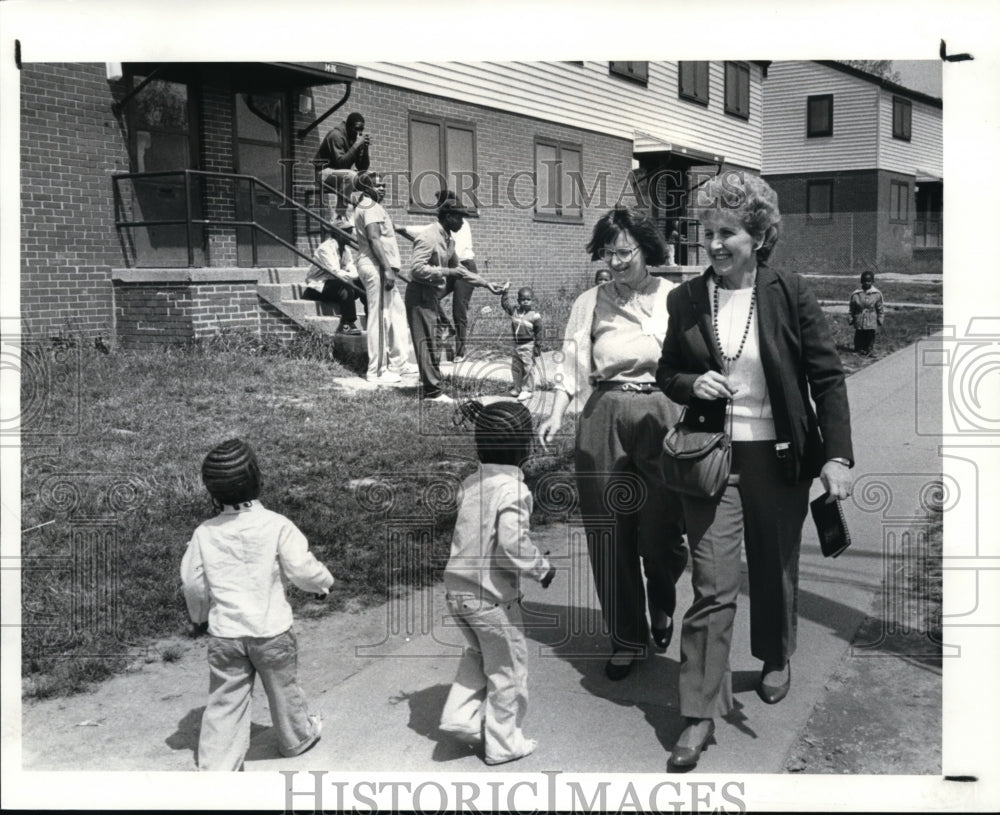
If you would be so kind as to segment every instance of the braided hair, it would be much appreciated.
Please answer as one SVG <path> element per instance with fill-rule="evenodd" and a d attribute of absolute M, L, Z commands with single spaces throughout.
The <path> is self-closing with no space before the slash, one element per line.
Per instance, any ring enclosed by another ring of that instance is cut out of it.
<path fill-rule="evenodd" d="M 528 458 L 531 448 L 533 429 L 531 415 L 528 409 L 521 403 L 509 400 L 503 400 L 484 405 L 477 401 L 462 402 L 458 408 L 463 418 L 472 420 L 474 424 L 476 445 L 479 458 L 483 463 L 504 464 L 519 466 Z"/>
<path fill-rule="evenodd" d="M 261 484 L 260 469 L 253 449 L 244 441 L 234 438 L 220 444 L 208 453 L 202 465 L 202 480 L 213 499 L 218 504 L 235 506 L 240 503 L 253 500 L 259 496 Z"/>

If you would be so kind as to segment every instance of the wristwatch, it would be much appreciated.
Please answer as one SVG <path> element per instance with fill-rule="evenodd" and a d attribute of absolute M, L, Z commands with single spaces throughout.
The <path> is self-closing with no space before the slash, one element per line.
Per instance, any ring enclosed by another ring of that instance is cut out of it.
<path fill-rule="evenodd" d="M 833 457 L 827 460 L 839 463 L 849 468 L 851 467 L 851 463 L 849 459 L 842 457 Z"/>

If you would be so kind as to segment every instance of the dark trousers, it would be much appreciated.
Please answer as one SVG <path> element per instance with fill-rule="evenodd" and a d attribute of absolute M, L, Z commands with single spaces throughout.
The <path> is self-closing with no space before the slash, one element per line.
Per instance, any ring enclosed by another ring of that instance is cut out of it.
<path fill-rule="evenodd" d="M 330 279 L 324 282 L 323 292 L 317 292 L 313 289 L 306 289 L 303 293 L 303 298 L 317 300 L 339 304 L 342 324 L 355 323 L 357 319 L 356 299 L 360 299 L 367 309 L 366 297 L 355 288 L 337 279 Z"/>
<path fill-rule="evenodd" d="M 593 393 L 580 416 L 577 436 L 576 473 L 579 500 L 597 592 L 614 651 L 624 648 L 645 649 L 648 644 L 647 602 L 651 612 L 659 610 L 672 617 L 676 603 L 676 583 L 685 568 L 688 553 L 683 541 L 682 512 L 678 497 L 667 489 L 660 474 L 659 459 L 666 430 L 679 419 L 680 409 L 660 392 L 648 393 L 609 391 Z"/>
<path fill-rule="evenodd" d="M 468 314 L 470 302 L 475 288 L 471 283 L 457 278 L 454 282 L 454 289 L 452 297 L 452 318 L 456 334 L 455 341 L 455 356 L 464 356 L 465 352 L 468 333 Z M 476 274 L 478 270 L 474 259 L 462 261 L 463 266 Z"/>
<path fill-rule="evenodd" d="M 798 569 L 802 525 L 806 516 L 810 481 L 786 486 L 774 450 L 774 441 L 733 443 L 733 471 L 740 473 L 739 483 L 728 485 L 719 500 L 681 496 L 692 559 L 693 602 L 684 617 L 681 636 L 680 711 L 684 717 L 711 718 L 727 714 L 733 707 L 729 657 L 741 577 L 740 543 L 745 547 L 749 587 L 751 652 L 755 658 L 778 665 L 784 664 L 796 648 Z"/>
<path fill-rule="evenodd" d="M 865 355 L 870 354 L 873 348 L 876 335 L 876 329 L 860 329 L 855 331 L 854 336 L 854 351 Z"/>
<path fill-rule="evenodd" d="M 441 374 L 438 361 L 439 342 L 438 331 L 439 305 L 438 291 L 435 287 L 414 281 L 407 285 L 404 301 L 408 325 L 415 350 L 423 392 L 425 398 L 435 397 L 441 393 Z"/>

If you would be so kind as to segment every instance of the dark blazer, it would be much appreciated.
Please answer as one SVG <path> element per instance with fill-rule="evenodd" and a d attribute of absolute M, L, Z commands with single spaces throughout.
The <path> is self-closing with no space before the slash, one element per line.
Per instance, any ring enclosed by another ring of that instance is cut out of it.
<path fill-rule="evenodd" d="M 826 461 L 837 456 L 853 461 L 848 400 L 844 373 L 824 316 L 812 292 L 799 275 L 760 267 L 757 273 L 757 320 L 761 358 L 772 408 L 777 440 L 790 443 L 794 465 L 791 480 L 815 478 Z M 696 378 L 710 370 L 723 372 L 723 359 L 713 332 L 708 291 L 709 266 L 705 273 L 671 290 L 667 301 L 669 322 L 656 377 L 659 386 L 669 398 L 694 410 L 707 405 L 692 394 Z"/>

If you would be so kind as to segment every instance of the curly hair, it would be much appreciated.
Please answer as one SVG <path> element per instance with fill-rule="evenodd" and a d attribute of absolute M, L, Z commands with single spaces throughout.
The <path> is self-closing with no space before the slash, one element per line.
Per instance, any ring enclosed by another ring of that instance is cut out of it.
<path fill-rule="evenodd" d="M 694 191 L 690 209 L 692 217 L 703 220 L 719 210 L 727 210 L 738 217 L 744 229 L 755 238 L 763 241 L 757 252 L 757 259 L 761 264 L 769 257 L 779 237 L 779 224 L 781 220 L 777 194 L 762 178 L 749 172 L 732 170 L 720 174 L 705 182 Z"/>
<path fill-rule="evenodd" d="M 592 262 L 599 259 L 601 249 L 610 244 L 623 232 L 627 232 L 634 239 L 641 250 L 645 261 L 648 265 L 657 266 L 663 265 L 667 258 L 666 248 L 658 227 L 645 213 L 619 205 L 602 216 L 596 223 L 590 240 L 585 249 L 590 253 Z"/>

